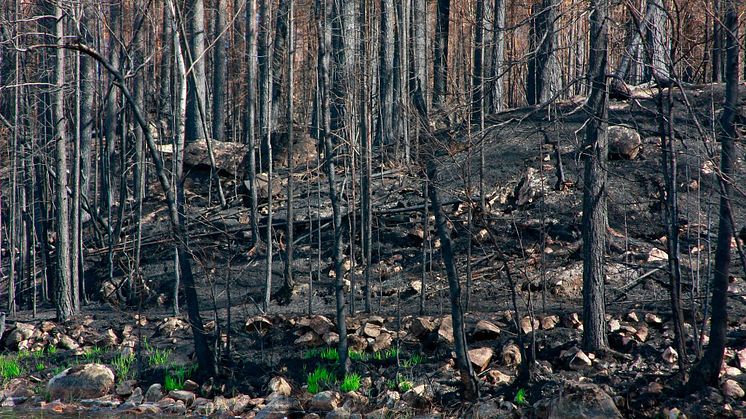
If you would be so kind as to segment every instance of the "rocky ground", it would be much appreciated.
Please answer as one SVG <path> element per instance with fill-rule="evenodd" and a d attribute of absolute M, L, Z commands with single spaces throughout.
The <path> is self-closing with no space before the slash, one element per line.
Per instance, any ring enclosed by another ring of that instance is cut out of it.
<path fill-rule="evenodd" d="M 462 403 L 453 357 L 447 286 L 431 217 L 424 228 L 422 180 L 413 166 L 377 162 L 373 201 L 375 214 L 371 314 L 362 313 L 360 249 L 345 249 L 348 286 L 355 285 L 355 313 L 350 319 L 351 372 L 359 375 L 359 387 L 339 381 L 314 379 L 335 368 L 336 331 L 330 260 L 331 236 L 325 178 L 318 178 L 313 146 L 304 148 L 306 159 L 297 162 L 296 290 L 288 303 L 273 302 L 267 315 L 259 311 L 265 266 L 262 251 L 249 251 L 248 219 L 239 181 L 242 175 L 232 147 L 218 163 L 229 208 L 215 207 L 217 193 L 198 150 L 193 151 L 187 188 L 192 246 L 204 319 L 226 361 L 218 378 L 208 382 L 193 382 L 191 333 L 184 317 L 170 315 L 173 245 L 167 239 L 167 224 L 158 189 L 154 183 L 143 222 L 143 273 L 149 290 L 140 310 L 122 294 L 113 293 L 132 266 L 130 257 L 118 257 L 114 281 L 107 281 L 106 252 L 92 240 L 87 245 L 87 283 L 94 299 L 107 301 L 84 307 L 85 316 L 66 324 L 55 324 L 50 310 L 9 316 L 2 341 L 4 365 L 17 363 L 21 374 L 3 374 L 2 405 L 75 414 L 81 409 L 123 414 L 228 415 L 251 417 L 660 417 L 746 416 L 746 309 L 746 282 L 736 257 L 731 285 L 728 348 L 719 387 L 688 396 L 682 394 L 668 301 L 665 234 L 661 209 L 660 141 L 657 135 L 655 90 L 638 89 L 630 102 L 612 102 L 610 113 L 614 144 L 609 169 L 609 229 L 607 295 L 609 343 L 616 353 L 594 354 L 580 351 L 582 266 L 580 246 L 582 163 L 578 158 L 586 116 L 576 100 L 549 109 L 517 109 L 489 117 L 486 130 L 468 137 L 463 126 L 437 132 L 442 145 L 439 186 L 450 223 L 464 294 L 468 294 L 467 327 L 471 360 L 480 378 L 481 396 L 477 403 Z M 696 86 L 675 96 L 674 128 L 681 139 L 677 161 L 688 360 L 692 361 L 708 337 L 704 323 L 706 282 L 716 233 L 718 144 L 705 134 L 712 132 L 711 108 L 722 100 L 722 86 Z M 359 234 L 359 215 L 352 187 L 358 175 L 340 173 L 347 237 Z M 484 144 L 486 210 L 475 211 L 471 228 L 468 223 L 469 196 L 477 190 L 478 150 Z M 746 224 L 743 146 L 739 143 L 734 204 L 737 229 Z M 516 383 L 520 339 L 536 348 L 531 382 Z M 276 195 L 272 211 L 279 235 L 285 218 L 283 189 L 265 187 L 262 196 Z M 273 265 L 275 290 L 282 282 L 282 262 L 278 254 Z M 558 158 L 563 162 L 565 182 L 555 189 Z M 514 313 L 507 271 L 515 283 L 518 313 Z M 125 223 L 125 244 L 131 243 L 136 222 Z M 465 187 L 469 165 L 473 173 L 471 193 Z M 260 210 L 264 218 L 269 211 L 264 198 Z M 465 279 L 470 264 L 472 281 Z"/>

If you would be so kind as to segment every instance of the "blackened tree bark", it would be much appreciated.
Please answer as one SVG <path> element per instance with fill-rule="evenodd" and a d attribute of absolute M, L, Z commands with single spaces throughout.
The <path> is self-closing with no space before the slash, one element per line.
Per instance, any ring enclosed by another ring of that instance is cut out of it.
<path fill-rule="evenodd" d="M 161 123 L 165 122 L 165 126 L 169 127 L 166 116 L 170 115 L 171 111 L 171 91 L 173 55 L 173 33 L 172 29 L 173 19 L 169 8 L 166 4 L 163 8 L 161 40 L 161 60 L 159 68 L 159 92 L 158 96 L 159 104 L 159 118 L 162 119 Z"/>
<path fill-rule="evenodd" d="M 201 123 L 208 121 L 205 103 L 207 99 L 206 93 L 205 56 L 204 0 L 187 0 L 186 17 L 188 36 L 189 59 L 187 63 L 191 69 L 191 76 L 188 75 L 188 90 L 185 133 L 187 143 L 203 137 L 207 130 Z"/>
<path fill-rule="evenodd" d="M 394 18 L 394 9 L 393 0 L 381 0 L 380 3 L 379 55 L 379 115 L 376 132 L 376 140 L 378 144 L 383 145 L 391 144 L 393 140 L 394 88 L 394 30 L 393 26 Z"/>
<path fill-rule="evenodd" d="M 421 117 L 426 117 L 427 113 L 427 93 L 428 89 L 427 66 L 427 6 L 425 0 L 413 0 L 412 19 L 411 53 L 410 54 L 412 66 L 412 84 L 411 88 L 412 96 L 412 100 Z"/>
<path fill-rule="evenodd" d="M 505 34 L 505 18 L 506 0 L 494 0 L 492 19 L 493 24 L 490 32 L 492 40 L 490 51 L 490 63 L 488 88 L 486 94 L 486 106 L 490 112 L 500 112 L 503 108 L 503 90 L 504 70 L 503 66 L 504 60 Z"/>
<path fill-rule="evenodd" d="M 711 59 L 712 61 L 712 82 L 721 82 L 723 79 L 723 69 L 724 65 L 723 60 L 723 37 L 722 18 L 723 18 L 721 2 L 725 0 L 713 0 L 713 20 L 712 18 L 713 26 L 712 39 L 713 39 Z"/>
<path fill-rule="evenodd" d="M 293 0 L 285 0 L 288 5 L 287 12 L 287 94 L 286 101 L 287 137 L 288 141 L 287 148 L 287 161 L 288 171 L 286 208 L 287 212 L 286 235 L 284 284 L 283 288 L 288 300 L 292 294 L 294 285 L 293 274 L 294 252 L 294 205 L 293 198 L 294 190 L 293 167 L 293 144 L 294 140 L 293 123 L 293 117 L 294 109 L 293 104 L 294 84 L 294 71 L 293 67 L 294 55 L 293 11 L 294 7 Z"/>
<path fill-rule="evenodd" d="M 670 82 L 670 43 L 668 37 L 666 28 L 667 24 L 667 13 L 662 0 L 648 0 L 648 7 L 650 11 L 649 19 L 646 19 L 647 30 L 648 40 L 647 38 L 649 62 L 649 77 L 660 86 L 667 86 Z"/>
<path fill-rule="evenodd" d="M 322 127 L 321 138 L 324 155 L 324 169 L 326 173 L 333 213 L 333 226 L 334 234 L 333 257 L 334 269 L 336 277 L 335 285 L 337 331 L 339 335 L 338 351 L 340 359 L 341 374 L 345 374 L 348 367 L 347 331 L 346 324 L 346 305 L 344 287 L 343 251 L 342 232 L 342 217 L 335 175 L 335 154 L 331 136 L 331 109 L 330 52 L 332 48 L 332 42 L 331 19 L 334 14 L 328 0 L 316 0 L 317 33 L 319 38 L 318 67 L 321 101 L 320 112 Z"/>
<path fill-rule="evenodd" d="M 738 66 L 739 62 L 738 31 L 738 4 L 736 0 L 724 0 L 724 30 L 726 34 L 726 84 L 724 109 L 720 117 L 720 124 L 718 138 L 721 143 L 720 181 L 720 207 L 717 244 L 715 259 L 715 267 L 712 282 L 710 341 L 702 359 L 692 368 L 687 388 L 690 392 L 694 392 L 706 386 L 717 386 L 725 348 L 728 316 L 727 307 L 728 285 L 731 260 L 731 244 L 734 233 L 732 218 L 731 200 L 733 189 L 732 185 L 736 152 L 734 141 L 738 136 L 735 126 L 738 99 Z"/>
<path fill-rule="evenodd" d="M 448 57 L 449 29 L 450 13 L 450 0 L 437 0 L 436 25 L 434 44 L 433 88 L 432 102 L 434 107 L 439 108 L 443 105 L 447 91 Z"/>
<path fill-rule="evenodd" d="M 606 78 L 607 64 L 608 29 L 607 24 L 608 0 L 591 0 L 589 76 L 591 83 L 591 92 L 586 105 L 589 116 L 586 126 L 583 156 L 584 162 L 583 212 L 582 219 L 583 257 L 583 349 L 592 352 L 607 349 L 607 338 L 605 328 L 605 264 L 604 260 L 605 252 L 607 217 L 606 198 L 606 167 L 608 148 L 606 129 L 608 108 L 607 97 L 607 82 Z"/>
<path fill-rule="evenodd" d="M 446 219 L 443 213 L 438 191 L 436 184 L 438 175 L 437 163 L 433 157 L 429 157 L 426 168 L 427 172 L 427 182 L 430 182 L 429 197 L 435 219 L 436 229 L 441 242 L 441 253 L 446 270 L 449 285 L 452 321 L 454 340 L 454 350 L 456 354 L 456 361 L 464 391 L 463 397 L 468 400 L 475 400 L 480 396 L 476 378 L 469 357 L 464 324 L 463 309 L 461 305 L 461 291 L 458 274 L 455 267 L 451 238 Z"/>
<path fill-rule="evenodd" d="M 226 81 L 227 73 L 226 66 L 227 62 L 226 51 L 226 42 L 227 34 L 222 33 L 226 30 L 226 7 L 225 0 L 216 0 L 215 4 L 213 29 L 215 38 L 213 49 L 212 100 L 212 138 L 220 140 L 224 139 L 225 128 L 226 102 L 225 104 L 226 90 Z"/>
<path fill-rule="evenodd" d="M 279 126 L 279 122 L 282 100 L 283 70 L 283 65 L 287 56 L 288 43 L 289 7 L 290 0 L 279 0 L 278 7 L 275 16 L 275 22 L 273 42 L 272 67 L 272 111 L 271 115 L 272 121 L 272 126 Z"/>
<path fill-rule="evenodd" d="M 95 114 L 93 98 L 94 99 L 95 86 L 97 81 L 95 73 L 95 62 L 90 58 L 85 55 L 81 57 L 81 107 L 82 125 L 80 129 L 81 155 L 81 194 L 85 199 L 89 205 L 94 204 L 88 198 L 90 189 L 91 155 L 93 136 L 93 129 Z M 91 31 L 94 26 L 94 19 L 95 11 L 89 2 L 84 2 L 81 30 L 81 35 L 86 42 L 91 42 L 93 38 Z"/>
<path fill-rule="evenodd" d="M 62 2 L 57 0 L 54 5 L 54 30 L 57 46 L 54 70 L 55 74 L 55 91 L 53 96 L 55 159 L 56 180 L 55 187 L 56 223 L 57 239 L 55 245 L 56 262 L 55 275 L 55 304 L 57 321 L 63 322 L 71 318 L 75 312 L 75 306 L 72 295 L 71 270 L 69 210 L 67 190 L 67 153 L 66 149 L 67 129 L 67 120 L 65 114 L 64 97 L 65 75 L 65 51 L 62 47 L 65 42 L 65 37 Z"/>
<path fill-rule="evenodd" d="M 472 86 L 471 99 L 471 119 L 473 123 L 479 123 L 484 112 L 484 71 L 483 67 L 484 55 L 484 44 L 485 0 L 477 0 L 475 14 L 475 29 L 473 51 Z"/>
<path fill-rule="evenodd" d="M 256 0 L 248 0 L 246 6 L 246 32 L 245 36 L 247 52 L 246 56 L 247 64 L 246 82 L 247 86 L 246 110 L 244 127 L 245 143 L 249 145 L 249 151 L 247 162 L 250 215 L 251 230 L 252 234 L 251 239 L 252 247 L 260 242 L 258 222 L 258 201 L 256 179 L 256 138 L 258 131 L 256 127 L 256 94 L 257 72 L 257 50 L 256 4 Z"/>
<path fill-rule="evenodd" d="M 559 14 L 560 0 L 543 0 L 541 5 L 535 5 L 532 30 L 533 38 L 530 44 L 533 47 L 529 65 L 530 66 L 527 77 L 528 104 L 546 103 L 558 93 L 560 88 L 560 65 L 557 55 L 558 32 L 555 27 Z"/>
<path fill-rule="evenodd" d="M 330 74 L 331 92 L 331 129 L 336 131 L 344 127 L 348 128 L 347 135 L 351 126 L 347 126 L 345 119 L 352 110 L 349 101 L 351 97 L 351 84 L 354 77 L 354 51 L 357 46 L 356 39 L 356 0 L 335 0 L 330 4 L 332 40 L 332 49 L 326 52 L 331 53 L 334 65 L 333 70 Z"/>

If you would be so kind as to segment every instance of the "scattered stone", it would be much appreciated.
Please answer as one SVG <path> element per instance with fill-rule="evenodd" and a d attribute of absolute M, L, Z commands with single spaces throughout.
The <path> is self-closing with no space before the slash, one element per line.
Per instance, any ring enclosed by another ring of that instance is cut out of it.
<path fill-rule="evenodd" d="M 724 375 L 732 377 L 736 377 L 742 374 L 742 372 L 739 368 L 731 366 L 727 366 L 724 371 Z"/>
<path fill-rule="evenodd" d="M 414 387 L 404 393 L 401 398 L 402 401 L 415 408 L 423 409 L 427 407 L 432 399 L 432 395 L 427 385 L 421 384 Z"/>
<path fill-rule="evenodd" d="M 140 387 L 136 387 L 132 392 L 128 399 L 127 398 L 127 402 L 136 405 L 143 403 L 144 399 L 144 397 L 142 393 L 142 389 Z"/>
<path fill-rule="evenodd" d="M 322 339 L 327 346 L 333 346 L 339 343 L 339 336 L 336 332 L 332 332 L 330 331 L 323 335 Z"/>
<path fill-rule="evenodd" d="M 58 338 L 58 342 L 57 346 L 62 349 L 70 350 L 74 351 L 79 349 L 80 345 L 73 339 L 69 336 L 65 334 L 60 333 Z"/>
<path fill-rule="evenodd" d="M 678 360 L 678 356 L 679 356 L 676 350 L 669 346 L 664 351 L 662 355 L 662 357 L 667 363 L 672 364 L 676 363 Z"/>
<path fill-rule="evenodd" d="M 203 138 L 191 142 L 184 148 L 184 165 L 195 167 L 214 167 L 215 171 L 227 174 L 232 178 L 235 177 L 242 178 L 245 166 L 244 161 L 245 157 L 248 153 L 248 148 L 245 144 L 221 141 L 213 139 L 210 140 L 209 148 L 206 140 Z M 212 159 L 210 157 L 210 148 L 212 151 Z M 212 161 L 216 164 L 213 166 Z"/>
<path fill-rule="evenodd" d="M 520 323 L 520 327 L 523 334 L 528 334 L 533 332 L 539 329 L 540 324 L 538 320 L 534 318 L 533 320 L 530 316 L 526 316 L 521 319 Z"/>
<path fill-rule="evenodd" d="M 376 324 L 370 323 L 366 323 L 362 331 L 364 336 L 370 337 L 373 338 L 377 338 L 381 333 L 381 326 Z"/>
<path fill-rule="evenodd" d="M 726 379 L 721 386 L 722 393 L 725 397 L 735 399 L 739 399 L 743 398 L 746 394 L 743 389 L 736 381 L 731 379 Z"/>
<path fill-rule="evenodd" d="M 387 349 L 392 345 L 393 339 L 391 334 L 386 332 L 382 332 L 375 340 L 371 346 L 371 349 L 376 352 Z"/>
<path fill-rule="evenodd" d="M 190 406 L 194 402 L 195 398 L 195 394 L 193 392 L 185 390 L 173 390 L 169 392 L 168 397 L 177 401 L 183 402 L 186 406 Z"/>
<path fill-rule="evenodd" d="M 507 366 L 515 366 L 520 364 L 522 359 L 521 354 L 520 348 L 516 344 L 511 342 L 503 347 L 502 352 L 502 356 L 503 364 Z"/>
<path fill-rule="evenodd" d="M 254 419 L 283 419 L 292 416 L 294 416 L 303 411 L 300 403 L 296 398 L 280 395 L 276 397 L 271 398 L 265 406 L 258 411 Z"/>
<path fill-rule="evenodd" d="M 18 398 L 16 399 L 24 398 L 26 399 L 34 396 L 35 394 L 33 386 L 29 380 L 25 378 L 13 378 L 5 385 L 3 390 L 0 394 L 0 399 L 5 398 Z"/>
<path fill-rule="evenodd" d="M 347 409 L 343 408 L 338 408 L 326 414 L 326 419 L 352 419 L 353 416 L 358 417 L 361 415 L 355 415 L 351 414 Z"/>
<path fill-rule="evenodd" d="M 118 383 L 115 388 L 115 392 L 118 396 L 127 397 L 132 394 L 134 389 L 137 385 L 137 380 L 125 380 Z"/>
<path fill-rule="evenodd" d="M 643 324 L 641 324 L 637 329 L 635 333 L 634 334 L 637 339 L 641 342 L 645 342 L 647 340 L 649 332 L 648 327 Z"/>
<path fill-rule="evenodd" d="M 657 262 L 667 261 L 668 259 L 668 254 L 664 251 L 660 249 L 653 247 L 649 252 L 647 257 L 647 261 L 648 263 Z"/>
<path fill-rule="evenodd" d="M 664 322 L 663 321 L 659 315 L 652 313 L 646 313 L 645 316 L 645 320 L 648 324 L 653 325 L 660 325 Z"/>
<path fill-rule="evenodd" d="M 386 407 L 382 407 L 380 408 L 367 413 L 365 416 L 368 419 L 388 419 L 390 416 L 388 409 Z"/>
<path fill-rule="evenodd" d="M 269 383 L 269 387 L 272 393 L 276 393 L 280 395 L 289 396 L 293 390 L 290 385 L 284 378 L 280 377 L 273 377 Z"/>
<path fill-rule="evenodd" d="M 621 419 L 623 417 L 617 408 L 612 398 L 597 385 L 591 384 L 572 383 L 563 390 L 560 396 L 552 400 L 548 403 L 549 411 L 543 414 L 537 412 L 537 417 L 549 417 L 555 419 L 598 418 L 604 418 L 608 419 L 617 418 Z"/>
<path fill-rule="evenodd" d="M 438 329 L 438 335 L 439 339 L 448 343 L 449 344 L 453 344 L 454 342 L 453 328 L 452 324 L 452 320 L 451 316 L 445 316 L 441 321 L 440 325 Z"/>
<path fill-rule="evenodd" d="M 387 390 L 386 391 L 383 396 L 383 404 L 388 408 L 394 408 L 401 398 L 400 395 L 397 391 Z"/>
<path fill-rule="evenodd" d="M 484 371 L 489 365 L 494 353 L 493 349 L 485 347 L 483 348 L 478 348 L 472 349 L 468 351 L 468 355 L 471 362 L 475 367 L 477 373 Z"/>
<path fill-rule="evenodd" d="M 626 315 L 626 319 L 629 321 L 634 322 L 639 322 L 639 318 L 636 312 L 632 311 Z"/>
<path fill-rule="evenodd" d="M 171 337 L 178 331 L 185 330 L 189 330 L 189 323 L 177 317 L 168 317 L 156 327 L 156 335 L 159 336 Z"/>
<path fill-rule="evenodd" d="M 568 367 L 575 370 L 581 370 L 589 367 L 592 365 L 592 361 L 589 356 L 576 346 L 564 351 L 560 354 L 560 358 L 564 360 Z"/>
<path fill-rule="evenodd" d="M 365 351 L 368 346 L 367 340 L 363 337 L 356 335 L 348 335 L 348 348 L 354 351 L 361 352 Z"/>
<path fill-rule="evenodd" d="M 253 332 L 257 332 L 262 333 L 268 330 L 272 327 L 272 323 L 270 319 L 266 316 L 259 315 L 248 318 L 245 323 L 245 331 L 250 333 Z"/>
<path fill-rule="evenodd" d="M 575 329 L 582 330 L 582 321 L 579 314 L 577 313 L 571 313 L 564 321 L 565 326 L 571 328 Z"/>
<path fill-rule="evenodd" d="M 338 392 L 332 391 L 323 391 L 318 393 L 313 396 L 309 403 L 309 408 L 312 410 L 326 412 L 332 411 L 338 407 L 341 401 L 341 398 Z"/>
<path fill-rule="evenodd" d="M 26 402 L 29 399 L 26 397 L 5 397 L 0 404 L 0 407 L 15 407 L 20 405 Z"/>
<path fill-rule="evenodd" d="M 621 325 L 618 319 L 616 319 L 612 318 L 608 323 L 609 332 L 613 333 L 621 329 Z"/>
<path fill-rule="evenodd" d="M 192 380 L 188 379 L 184 381 L 184 383 L 182 389 L 187 391 L 196 392 L 199 388 L 199 384 L 198 384 Z"/>
<path fill-rule="evenodd" d="M 293 344 L 309 347 L 313 347 L 321 345 L 322 341 L 318 334 L 312 331 L 308 331 L 295 340 Z"/>
<path fill-rule="evenodd" d="M 361 412 L 367 408 L 369 404 L 369 399 L 355 391 L 351 391 L 343 394 L 343 403 L 342 407 L 351 412 Z"/>
<path fill-rule="evenodd" d="M 487 377 L 490 382 L 496 385 L 509 384 L 512 378 L 512 377 L 498 370 L 494 369 L 487 372 Z"/>
<path fill-rule="evenodd" d="M 638 155 L 642 147 L 642 141 L 639 133 L 632 128 L 622 125 L 612 125 L 607 128 L 608 142 L 608 155 L 609 159 L 634 160 Z"/>
<path fill-rule="evenodd" d="M 310 318 L 308 325 L 317 335 L 322 336 L 328 332 L 335 329 L 333 322 L 326 317 L 321 315 L 315 315 Z"/>
<path fill-rule="evenodd" d="M 18 350 L 21 343 L 28 340 L 34 334 L 35 328 L 33 325 L 25 323 L 16 322 L 14 327 L 7 335 L 5 339 L 5 344 L 6 348 L 13 350 Z"/>
<path fill-rule="evenodd" d="M 163 398 L 162 386 L 158 383 L 155 383 L 150 386 L 146 392 L 144 397 L 146 402 L 153 403 L 157 402 Z"/>
<path fill-rule="evenodd" d="M 746 348 L 736 351 L 736 357 L 738 365 L 741 369 L 746 369 Z"/>
<path fill-rule="evenodd" d="M 103 347 L 109 348 L 117 346 L 120 342 L 119 338 L 116 333 L 113 329 L 107 329 L 99 339 L 96 343 L 98 346 Z"/>
<path fill-rule="evenodd" d="M 546 316 L 541 319 L 541 329 L 546 330 L 550 330 L 554 329 L 559 322 L 559 317 L 555 315 L 549 315 L 551 316 Z"/>
<path fill-rule="evenodd" d="M 82 406 L 98 409 L 111 409 L 119 407 L 121 403 L 120 400 L 112 395 L 105 395 L 98 398 L 91 398 L 79 400 Z"/>
<path fill-rule="evenodd" d="M 431 319 L 424 317 L 418 317 L 413 320 L 409 330 L 412 335 L 418 338 L 420 338 L 434 331 L 436 326 Z"/>
<path fill-rule="evenodd" d="M 498 326 L 486 320 L 480 320 L 476 325 L 473 334 L 474 340 L 488 340 L 495 339 L 499 337 L 501 331 Z"/>
<path fill-rule="evenodd" d="M 214 414 L 216 410 L 216 406 L 214 402 L 208 399 L 203 398 L 199 398 L 195 400 L 195 401 L 192 407 L 195 413 L 202 416 L 210 416 Z"/>
<path fill-rule="evenodd" d="M 51 379 L 47 385 L 47 389 L 52 399 L 70 400 L 83 399 L 91 399 L 100 397 L 105 395 L 113 388 L 115 378 L 113 372 L 107 366 L 100 364 L 86 364 L 66 369 Z"/>

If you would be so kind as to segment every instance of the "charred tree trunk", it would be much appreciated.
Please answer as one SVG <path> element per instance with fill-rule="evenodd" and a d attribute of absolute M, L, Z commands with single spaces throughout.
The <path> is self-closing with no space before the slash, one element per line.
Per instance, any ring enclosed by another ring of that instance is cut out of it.
<path fill-rule="evenodd" d="M 531 50 L 533 55 L 530 59 L 527 86 L 529 104 L 533 105 L 547 102 L 559 92 L 560 87 L 560 64 L 556 54 L 558 33 L 555 26 L 559 15 L 558 10 L 561 3 L 557 0 L 543 0 L 541 5 L 535 5 L 534 10 Z"/>
<path fill-rule="evenodd" d="M 492 7 L 492 13 L 487 13 L 487 16 L 491 16 L 492 22 L 492 26 L 488 32 L 492 42 L 487 44 L 490 52 L 488 81 L 485 102 L 485 106 L 489 112 L 500 112 L 503 108 L 504 52 L 505 40 L 505 11 L 506 7 L 505 0 L 494 0 Z"/>
<path fill-rule="evenodd" d="M 203 123 L 207 123 L 207 115 L 205 103 L 207 99 L 206 92 L 205 57 L 205 47 L 204 0 L 190 0 L 187 2 L 186 17 L 189 37 L 188 42 L 189 53 L 187 63 L 191 69 L 191 75 L 188 75 L 188 93 L 185 126 L 186 142 L 188 143 L 204 137 L 207 130 Z"/>
<path fill-rule="evenodd" d="M 412 101 L 417 109 L 420 116 L 426 119 L 427 113 L 427 93 L 428 89 L 427 66 L 427 6 L 425 0 L 413 0 L 412 19 L 411 53 L 410 54 L 412 66 L 412 85 L 411 87 Z"/>
<path fill-rule="evenodd" d="M 290 0 L 280 0 L 278 4 L 278 8 L 275 15 L 275 22 L 273 42 L 272 67 L 272 105 L 271 110 L 272 125 L 279 127 L 282 98 L 283 72 L 283 63 L 287 56 L 288 47 L 289 13 Z"/>
<path fill-rule="evenodd" d="M 720 182 L 720 210 L 714 275 L 712 281 L 711 318 L 710 341 L 702 359 L 692 368 L 687 385 L 689 392 L 695 392 L 706 386 L 717 386 L 725 348 L 728 318 L 727 305 L 728 287 L 731 258 L 731 244 L 734 233 L 731 203 L 733 188 L 732 184 L 736 155 L 735 140 L 737 136 L 735 122 L 738 100 L 738 66 L 739 62 L 738 31 L 738 4 L 736 0 L 724 0 L 725 14 L 726 50 L 727 54 L 726 67 L 726 84 L 724 109 L 720 118 L 720 130 L 717 137 L 721 143 Z"/>
<path fill-rule="evenodd" d="M 394 19 L 394 9 L 393 0 L 381 0 L 380 2 L 379 59 L 379 114 L 376 132 L 376 141 L 380 146 L 385 146 L 393 143 L 394 91 L 394 29 L 393 25 Z"/>
<path fill-rule="evenodd" d="M 246 82 L 247 86 L 246 110 L 244 128 L 245 142 L 249 147 L 247 175 L 248 180 L 250 215 L 251 230 L 252 234 L 251 239 L 252 246 L 256 246 L 260 242 L 258 222 L 258 200 L 256 178 L 256 158 L 257 140 L 256 104 L 257 62 L 257 31 L 255 15 L 256 11 L 256 0 L 248 0 L 246 7 L 246 20 L 247 68 Z"/>
<path fill-rule="evenodd" d="M 582 228 L 583 248 L 583 349 L 592 352 L 607 349 L 605 310 L 605 251 L 607 218 L 606 197 L 607 161 L 608 147 L 606 130 L 608 109 L 606 72 L 607 66 L 608 29 L 607 24 L 608 0 L 591 0 L 591 14 L 589 72 L 591 83 L 591 92 L 586 105 L 590 118 L 587 122 L 586 126 L 583 156 L 584 162 L 584 178 Z"/>
<path fill-rule="evenodd" d="M 56 225 L 57 239 L 55 245 L 56 262 L 55 275 L 55 304 L 57 320 L 63 322 L 71 318 L 75 312 L 75 305 L 72 294 L 71 271 L 69 209 L 67 190 L 68 183 L 67 178 L 67 120 L 65 114 L 64 97 L 65 75 L 65 52 L 63 48 L 65 41 L 63 13 L 61 2 L 56 2 L 54 8 L 54 31 L 57 45 L 56 58 L 54 69 L 55 73 L 54 114 L 54 132 L 56 180 L 55 185 Z"/>
<path fill-rule="evenodd" d="M 316 0 L 317 30 L 319 39 L 318 64 L 319 77 L 321 84 L 320 89 L 321 101 L 320 112 L 322 127 L 321 138 L 324 155 L 324 169 L 326 173 L 333 213 L 333 227 L 334 233 L 333 256 L 334 269 L 336 277 L 335 284 L 337 330 L 339 336 L 338 352 L 340 359 L 341 375 L 345 374 L 348 369 L 346 315 L 344 282 L 342 228 L 342 217 L 335 175 L 335 155 L 331 135 L 331 109 L 330 52 L 332 47 L 331 18 L 334 14 L 331 10 L 330 0 Z"/>
<path fill-rule="evenodd" d="M 226 7 L 225 0 L 216 0 L 215 5 L 214 27 L 213 29 L 215 37 L 213 48 L 213 67 L 212 88 L 212 139 L 223 140 L 225 136 L 226 96 L 227 59 L 226 54 L 226 43 L 227 33 L 223 33 L 226 29 Z"/>
<path fill-rule="evenodd" d="M 450 15 L 450 0 L 437 0 L 436 25 L 436 29 L 434 43 L 433 91 L 432 103 L 434 107 L 439 108 L 443 106 L 447 92 L 448 58 L 449 29 Z"/>
<path fill-rule="evenodd" d="M 646 21 L 648 38 L 647 40 L 649 61 L 649 76 L 651 80 L 656 82 L 660 86 L 668 86 L 670 83 L 670 44 L 666 29 L 667 21 L 667 13 L 662 0 L 648 0 L 648 7 L 650 10 L 649 20 Z"/>
<path fill-rule="evenodd" d="M 461 299 L 461 289 L 455 264 L 450 233 L 447 226 L 447 222 L 443 213 L 436 184 L 438 175 L 437 164 L 431 156 L 427 163 L 427 182 L 430 182 L 429 197 L 433 213 L 435 217 L 436 230 L 441 242 L 441 253 L 446 270 L 449 285 L 452 321 L 454 340 L 454 350 L 456 354 L 456 362 L 464 390 L 463 397 L 468 400 L 476 400 L 479 396 L 477 380 L 468 356 L 468 352 Z"/>

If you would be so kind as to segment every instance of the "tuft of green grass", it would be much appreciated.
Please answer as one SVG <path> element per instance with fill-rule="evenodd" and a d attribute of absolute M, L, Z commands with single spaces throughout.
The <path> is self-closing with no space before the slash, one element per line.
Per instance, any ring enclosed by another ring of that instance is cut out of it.
<path fill-rule="evenodd" d="M 403 361 L 402 364 L 405 368 L 411 368 L 422 363 L 424 361 L 424 357 L 421 354 L 415 353 L 408 359 Z"/>
<path fill-rule="evenodd" d="M 132 366 L 134 362 L 135 358 L 134 352 L 127 355 L 121 354 L 114 357 L 112 361 L 112 365 L 114 368 L 116 376 L 121 380 L 126 380 L 132 378 Z"/>
<path fill-rule="evenodd" d="M 46 367 L 44 363 L 42 362 L 40 362 L 36 364 L 35 368 L 37 372 L 39 372 L 43 371 Z"/>
<path fill-rule="evenodd" d="M 397 374 L 396 379 L 390 379 L 386 381 L 386 385 L 389 390 L 397 390 L 403 392 L 407 391 L 413 387 L 413 383 L 402 376 L 402 374 Z"/>
<path fill-rule="evenodd" d="M 27 350 L 21 350 L 17 353 L 16 357 L 18 360 L 22 360 L 31 357 L 31 352 Z"/>
<path fill-rule="evenodd" d="M 360 387 L 361 381 L 361 376 L 355 372 L 351 374 L 346 374 L 342 383 L 340 386 L 340 390 L 343 392 L 357 391 Z"/>
<path fill-rule="evenodd" d="M 192 374 L 196 371 L 196 366 L 192 366 L 188 367 L 184 365 L 178 365 L 176 366 L 172 366 L 166 374 L 164 381 L 164 388 L 167 392 L 173 390 L 178 390 L 182 389 L 186 380 L 190 378 Z"/>
<path fill-rule="evenodd" d="M 307 389 L 309 393 L 314 394 L 318 393 L 323 389 L 330 388 L 333 384 L 335 380 L 333 375 L 326 367 L 318 366 L 313 372 L 308 374 L 307 379 Z"/>
<path fill-rule="evenodd" d="M 83 352 L 83 357 L 85 361 L 90 363 L 98 361 L 103 353 L 103 349 L 97 346 L 93 346 L 85 350 L 84 354 Z"/>
<path fill-rule="evenodd" d="M 168 349 L 154 349 L 148 357 L 148 364 L 152 367 L 168 365 L 169 360 L 172 352 Z"/>
<path fill-rule="evenodd" d="M 349 350 L 348 351 L 348 356 L 351 361 L 356 361 L 363 362 L 367 361 L 368 357 L 366 353 L 361 351 Z"/>
<path fill-rule="evenodd" d="M 52 345 L 48 345 L 50 346 L 47 346 L 46 351 L 48 355 L 54 355 L 56 354 L 58 350 L 56 346 Z"/>
<path fill-rule="evenodd" d="M 384 352 L 384 358 L 387 359 L 392 359 L 396 358 L 399 354 L 399 352 L 398 348 L 392 347 L 391 347 Z"/>
<path fill-rule="evenodd" d="M 524 388 L 520 388 L 517 392 L 514 398 L 514 403 L 519 406 L 523 406 L 527 404 L 528 403 L 526 397 L 526 392 Z"/>
<path fill-rule="evenodd" d="M 45 351 L 42 349 L 38 349 L 31 352 L 33 358 L 38 360 L 39 359 L 43 358 L 45 354 Z"/>
<path fill-rule="evenodd" d="M 18 359 L 9 357 L 0 357 L 0 376 L 3 380 L 7 380 L 21 376 L 23 373 L 23 369 Z"/>
<path fill-rule="evenodd" d="M 305 351 L 304 350 L 303 358 L 306 359 L 311 359 L 316 357 L 320 355 L 320 350 L 317 348 L 312 348 L 314 349 L 309 349 Z"/>
<path fill-rule="evenodd" d="M 336 348 L 326 348 L 322 350 L 321 350 L 319 354 L 320 358 L 325 360 L 334 362 L 335 363 L 339 361 L 339 354 Z"/>

